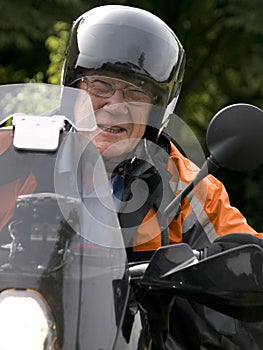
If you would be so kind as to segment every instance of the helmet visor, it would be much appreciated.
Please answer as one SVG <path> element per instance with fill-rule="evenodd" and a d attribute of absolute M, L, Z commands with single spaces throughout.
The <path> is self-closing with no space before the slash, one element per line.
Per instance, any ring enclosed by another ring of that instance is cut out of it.
<path fill-rule="evenodd" d="M 115 6 L 115 11 L 109 11 L 111 6 L 101 6 L 103 7 L 89 11 L 77 20 L 73 28 L 67 54 L 67 58 L 65 68 L 64 81 L 65 85 L 72 85 L 78 76 L 80 68 L 88 70 L 101 71 L 107 72 L 107 75 L 114 74 L 118 74 L 120 79 L 124 75 L 130 79 L 137 80 L 136 86 L 140 80 L 145 81 L 150 81 L 159 91 L 163 90 L 168 98 L 175 83 L 181 79 L 181 68 L 184 58 L 184 51 L 178 39 L 175 35 L 165 23 L 155 16 L 139 9 Z"/>

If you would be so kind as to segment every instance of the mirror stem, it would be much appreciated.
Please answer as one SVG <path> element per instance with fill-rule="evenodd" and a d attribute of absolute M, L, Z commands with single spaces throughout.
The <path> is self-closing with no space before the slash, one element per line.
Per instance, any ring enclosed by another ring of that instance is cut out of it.
<path fill-rule="evenodd" d="M 210 155 L 205 162 L 196 176 L 193 181 L 188 184 L 184 189 L 184 190 L 180 192 L 178 196 L 176 196 L 172 202 L 166 207 L 163 213 L 161 223 L 161 242 L 162 246 L 169 245 L 169 217 L 173 217 L 173 218 L 178 216 L 180 212 L 180 204 L 183 199 L 188 195 L 199 182 L 209 174 L 213 172 L 220 167 L 218 163 L 214 160 L 212 156 Z"/>

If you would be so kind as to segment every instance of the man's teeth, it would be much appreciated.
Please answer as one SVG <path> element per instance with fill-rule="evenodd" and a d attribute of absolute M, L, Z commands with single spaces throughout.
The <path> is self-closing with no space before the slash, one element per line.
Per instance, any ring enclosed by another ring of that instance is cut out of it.
<path fill-rule="evenodd" d="M 99 125 L 99 128 L 104 131 L 115 133 L 118 133 L 124 130 L 125 129 L 115 126 L 109 126 L 103 125 Z"/>

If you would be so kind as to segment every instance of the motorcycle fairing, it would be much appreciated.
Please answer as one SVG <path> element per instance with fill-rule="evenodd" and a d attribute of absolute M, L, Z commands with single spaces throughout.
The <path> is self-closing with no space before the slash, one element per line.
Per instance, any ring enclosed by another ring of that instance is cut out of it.
<path fill-rule="evenodd" d="M 88 343 L 90 349 L 113 349 L 117 336 L 121 331 L 129 290 L 126 256 L 120 226 L 109 227 L 108 235 L 105 234 L 105 224 L 93 217 L 92 224 L 92 235 L 88 214 L 90 214 L 76 185 L 70 196 L 68 191 L 69 183 L 60 171 L 58 157 L 58 152 L 19 151 L 12 145 L 13 129 L 1 129 L 0 134 L 1 145 L 0 202 L 1 233 L 0 270 L 0 292 L 11 289 L 36 291 L 43 297 L 51 311 L 55 321 L 56 333 L 54 349 L 85 349 Z M 85 150 L 87 158 L 80 156 L 77 170 L 73 167 L 66 177 L 77 180 L 86 158 L 100 163 L 99 157 L 93 156 L 94 148 L 86 145 Z M 114 206 L 107 208 L 108 219 L 112 225 L 118 222 Z M 59 150 L 67 141 L 68 132 L 61 133 Z M 101 171 L 104 167 L 100 164 L 100 181 L 107 183 L 106 173 Z M 109 187 L 104 186 L 104 198 L 112 196 Z M 61 193 L 55 193 L 55 178 L 58 183 L 61 179 L 59 189 Z M 96 239 L 96 234 L 104 233 L 102 238 Z M 88 163 L 84 170 L 91 169 Z M 94 197 L 99 205 L 99 199 Z M 71 132 L 69 137 L 75 136 Z M 107 204 L 111 203 L 108 199 Z"/>

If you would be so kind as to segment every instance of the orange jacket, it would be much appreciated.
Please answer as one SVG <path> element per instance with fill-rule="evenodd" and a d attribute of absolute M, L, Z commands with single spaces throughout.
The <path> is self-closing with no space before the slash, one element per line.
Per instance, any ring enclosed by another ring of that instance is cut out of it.
<path fill-rule="evenodd" d="M 235 208 L 230 205 L 229 198 L 223 184 L 210 174 L 198 184 L 194 191 L 187 196 L 183 201 L 181 205 L 181 210 L 177 218 L 171 220 L 169 227 L 169 236 L 171 244 L 185 242 L 191 245 L 193 248 L 200 249 L 212 242 L 219 236 L 231 233 L 250 233 L 262 238 L 262 234 L 258 233 L 251 227 L 247 223 L 243 215 Z M 170 156 L 167 167 L 168 171 L 173 175 L 170 184 L 175 194 L 179 193 L 195 176 L 198 171 L 197 167 L 180 153 L 172 143 Z M 133 250 L 137 252 L 141 251 L 154 250 L 161 245 L 160 227 L 158 221 L 158 217 L 152 208 L 144 219 L 141 225 L 135 234 L 133 242 L 134 246 Z"/>
<path fill-rule="evenodd" d="M 17 198 L 20 195 L 33 193 L 37 185 L 35 177 L 31 171 L 27 177 L 23 179 L 18 177 L 13 179 L 11 182 L 0 185 L 0 231 L 9 221 L 12 218 Z M 12 135 L 11 130 L 3 130 L 0 135 L 0 156 L 9 148 L 12 142 Z"/>

